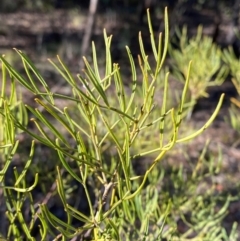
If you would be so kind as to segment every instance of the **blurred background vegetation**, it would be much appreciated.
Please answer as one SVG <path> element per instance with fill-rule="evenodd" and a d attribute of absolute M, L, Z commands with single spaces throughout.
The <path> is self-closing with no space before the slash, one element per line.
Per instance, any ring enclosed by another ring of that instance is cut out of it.
<path fill-rule="evenodd" d="M 102 29 L 106 28 L 108 32 L 114 35 L 113 50 L 113 56 L 116 61 L 124 58 L 122 54 L 124 46 L 128 45 L 136 55 L 138 52 L 138 45 L 136 39 L 138 32 L 142 31 L 144 35 L 148 34 L 146 15 L 146 8 L 150 8 L 153 21 L 154 29 L 157 32 L 163 30 L 163 7 L 168 6 L 170 19 L 171 35 L 174 36 L 176 27 L 182 27 L 185 23 L 190 30 L 189 34 L 194 34 L 199 24 L 203 24 L 204 33 L 213 37 L 214 42 L 218 43 L 222 46 L 233 45 L 236 52 L 238 53 L 239 41 L 234 33 L 234 29 L 238 27 L 239 15 L 239 0 L 224 0 L 220 1 L 214 0 L 209 1 L 205 0 L 167 0 L 163 1 L 155 0 L 92 0 L 70 1 L 56 0 L 18 0 L 14 1 L 2 0 L 0 3 L 0 18 L 1 22 L 0 33 L 0 47 L 2 51 L 6 48 L 17 47 L 30 53 L 33 52 L 46 56 L 58 53 L 68 61 L 72 66 L 76 65 L 83 55 L 87 54 L 89 49 L 90 40 L 97 40 L 98 48 L 103 44 L 102 37 Z M 93 14 L 93 23 L 88 21 Z"/>

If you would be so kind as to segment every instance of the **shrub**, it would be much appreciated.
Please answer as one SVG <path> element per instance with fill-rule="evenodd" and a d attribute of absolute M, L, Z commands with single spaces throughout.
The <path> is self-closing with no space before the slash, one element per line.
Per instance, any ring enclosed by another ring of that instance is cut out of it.
<path fill-rule="evenodd" d="M 214 43 L 210 37 L 202 35 L 202 26 L 199 26 L 198 30 L 197 35 L 188 40 L 187 34 L 187 30 L 186 25 L 181 32 L 177 31 L 180 44 L 179 49 L 172 46 L 171 45 L 169 53 L 173 61 L 172 65 L 174 70 L 174 74 L 179 81 L 185 82 L 188 72 L 187 64 L 191 61 L 193 62 L 190 73 L 189 89 L 188 96 L 188 113 L 192 113 L 191 112 L 198 99 L 202 97 L 208 97 L 207 88 L 210 86 L 214 86 L 221 85 L 225 79 L 228 73 L 228 68 L 222 64 L 222 56 L 221 49 Z"/>
<path fill-rule="evenodd" d="M 167 53 L 168 43 L 168 30 L 167 11 L 165 11 L 165 37 L 163 45 L 161 32 L 156 45 L 148 11 L 150 37 L 156 66 L 149 63 L 140 33 L 139 38 L 141 55 L 138 56 L 142 79 L 138 80 L 134 60 L 128 47 L 126 47 L 132 75 L 130 94 L 124 85 L 118 64 L 112 63 L 110 47 L 112 36 L 108 36 L 104 30 L 104 37 L 106 48 L 105 71 L 103 77 L 99 72 L 98 59 L 94 43 L 92 44 L 93 60 L 92 66 L 84 57 L 85 68 L 82 75 L 73 76 L 59 56 L 58 63 L 48 60 L 72 89 L 72 95 L 68 96 L 53 92 L 29 58 L 22 51 L 16 50 L 22 61 L 26 74 L 21 74 L 1 56 L 3 79 L 0 107 L 2 132 L 0 143 L 2 169 L 0 179 L 6 205 L 8 224 L 5 235 L 9 240 L 74 240 L 78 238 L 82 240 L 182 240 L 194 238 L 201 240 L 229 240 L 235 233 L 227 234 L 221 223 L 231 198 L 227 198 L 219 210 L 215 208 L 219 200 L 213 196 L 213 188 L 205 193 L 197 193 L 197 184 L 207 176 L 212 175 L 215 170 L 212 165 L 204 164 L 204 155 L 199 160 L 199 165 L 186 175 L 183 168 L 172 169 L 169 175 L 165 175 L 165 171 L 159 164 L 167 153 L 177 144 L 193 139 L 204 131 L 212 123 L 220 108 L 223 100 L 223 94 L 211 117 L 201 129 L 189 135 L 179 137 L 189 80 L 190 64 L 187 72 L 184 88 L 177 108 L 167 108 L 168 88 L 168 72 L 164 79 L 163 99 L 160 107 L 154 110 L 154 99 L 157 81 Z M 18 143 L 17 134 L 20 130 L 33 138 L 28 160 L 22 162 L 24 167 L 20 169 L 14 168 L 11 182 L 9 182 L 7 172 L 14 157 L 18 152 Z M 51 173 L 43 172 L 44 168 L 41 162 L 34 164 L 34 152 L 36 143 L 40 143 L 57 154 L 56 167 Z M 16 100 L 16 87 L 19 83 L 26 89 L 35 95 L 36 108 Z M 133 165 L 133 161 L 139 162 L 144 161 L 143 157 L 147 157 L 149 165 L 142 175 L 137 175 Z M 53 198 L 54 187 L 56 188 L 60 203 L 56 215 L 48 206 L 49 199 Z M 46 191 L 44 201 L 37 205 L 37 196 L 35 190 L 43 186 Z M 153 126 L 158 136 L 157 148 L 153 148 L 150 130 Z M 188 229 L 183 234 L 177 230 L 177 222 L 182 220 Z M 34 130 L 29 128 L 26 122 L 26 108 L 35 126 Z M 140 140 L 141 133 L 148 138 L 146 142 L 147 147 L 142 151 Z M 173 183 L 170 189 L 160 188 L 164 178 L 168 179 L 168 183 Z M 12 84 L 10 96 L 6 96 L 6 83 L 10 80 Z M 35 171 L 30 185 L 28 176 Z M 59 99 L 64 101 L 64 106 L 56 104 Z M 51 178 L 44 182 L 44 176 Z M 141 92 L 141 98 L 135 97 Z"/>

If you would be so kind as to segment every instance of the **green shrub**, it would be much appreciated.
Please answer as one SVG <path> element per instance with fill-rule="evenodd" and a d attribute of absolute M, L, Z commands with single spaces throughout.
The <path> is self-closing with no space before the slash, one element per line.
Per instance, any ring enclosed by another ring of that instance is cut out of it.
<path fill-rule="evenodd" d="M 58 56 L 58 63 L 49 60 L 73 91 L 71 97 L 56 93 L 52 93 L 50 88 L 34 65 L 23 52 L 16 50 L 22 61 L 26 74 L 21 74 L 1 56 L 3 79 L 0 107 L 2 132 L 0 143 L 2 169 L 0 173 L 0 181 L 6 205 L 8 224 L 6 236 L 9 240 L 73 240 L 77 237 L 82 240 L 221 240 L 228 240 L 235 235 L 236 225 L 229 236 L 221 225 L 231 198 L 222 201 L 221 208 L 215 209 L 219 202 L 219 196 L 214 197 L 214 188 L 204 193 L 197 192 L 198 184 L 218 171 L 211 160 L 211 165 L 201 156 L 196 167 L 186 174 L 183 167 L 171 168 L 170 175 L 160 164 L 166 154 L 177 144 L 193 139 L 204 131 L 212 123 L 218 112 L 223 101 L 222 95 L 214 113 L 202 128 L 189 135 L 180 134 L 187 91 L 189 87 L 190 64 L 186 73 L 186 78 L 180 101 L 177 108 L 167 107 L 168 89 L 168 72 L 163 80 L 164 86 L 162 93 L 156 93 L 156 86 L 167 52 L 169 35 L 168 30 L 167 11 L 165 11 L 165 33 L 164 46 L 161 33 L 156 44 L 148 12 L 151 43 L 155 60 L 155 66 L 149 63 L 140 34 L 139 39 L 141 54 L 138 58 L 142 79 L 138 80 L 134 60 L 128 47 L 126 47 L 132 76 L 130 93 L 124 85 L 119 64 L 112 63 L 110 46 L 112 37 L 103 32 L 106 47 L 105 74 L 100 76 L 97 55 L 94 43 L 92 44 L 93 56 L 92 66 L 84 57 L 85 67 L 82 75 L 73 76 Z M 12 179 L 13 184 L 9 185 L 7 173 L 14 156 L 18 153 L 18 134 L 21 130 L 33 138 L 28 159 L 23 161 L 22 171 L 14 167 Z M 36 143 L 40 143 L 57 154 L 56 166 L 54 171 L 50 173 L 43 172 L 44 166 L 51 163 L 46 161 L 34 164 L 34 152 Z M 38 107 L 34 107 L 15 100 L 16 92 L 15 86 L 19 83 L 33 94 Z M 59 209 L 65 216 L 61 218 L 49 210 L 48 204 L 50 191 L 54 191 L 55 185 L 59 199 Z M 37 198 L 33 191 L 41 186 L 46 190 L 44 201 L 37 205 Z M 133 166 L 133 161 L 139 165 L 148 158 L 144 174 L 139 176 Z M 161 105 L 154 108 L 155 94 L 163 94 Z M 26 122 L 26 108 L 35 126 L 32 130 Z M 176 228 L 179 221 L 185 222 L 187 232 L 181 232 Z M 10 80 L 12 84 L 10 98 L 6 94 L 6 83 Z M 33 166 L 38 166 L 31 185 L 28 180 L 29 173 L 34 172 Z M 151 139 L 151 130 L 158 134 L 158 139 Z M 77 203 L 83 199 L 86 209 L 80 207 Z M 64 100 L 64 106 L 58 104 L 57 100 Z M 140 144 L 145 136 L 144 150 Z M 169 184 L 169 188 L 163 185 L 164 181 Z M 50 176 L 47 182 L 42 178 Z M 80 186 L 81 192 L 76 192 Z"/>
<path fill-rule="evenodd" d="M 238 58 L 235 55 L 232 47 L 227 48 L 229 49 L 224 49 L 222 57 L 223 61 L 226 63 L 229 68 L 232 82 L 239 96 L 240 94 L 240 62 Z M 230 99 L 232 103 L 231 107 L 229 109 L 230 117 L 230 121 L 233 128 L 234 129 L 239 133 L 240 133 L 240 118 L 239 111 L 240 105 L 239 98 L 232 98 L 234 97 L 230 98 Z"/>
<path fill-rule="evenodd" d="M 182 32 L 178 31 L 179 45 L 179 49 L 171 46 L 169 53 L 172 58 L 172 65 L 174 70 L 174 74 L 179 81 L 185 82 L 188 74 L 188 69 L 187 64 L 191 61 L 193 62 L 190 73 L 189 89 L 188 96 L 188 113 L 190 113 L 199 98 L 204 97 L 208 97 L 207 88 L 210 86 L 214 86 L 221 85 L 225 79 L 228 73 L 228 68 L 222 64 L 222 56 L 221 49 L 214 43 L 213 43 L 211 38 L 207 36 L 202 36 L 202 26 L 199 26 L 198 30 L 197 35 L 188 40 L 187 33 L 187 29 L 185 25 Z"/>

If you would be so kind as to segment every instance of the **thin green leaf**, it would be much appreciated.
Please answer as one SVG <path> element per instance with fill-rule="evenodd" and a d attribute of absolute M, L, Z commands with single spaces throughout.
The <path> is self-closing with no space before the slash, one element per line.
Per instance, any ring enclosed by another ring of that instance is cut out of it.
<path fill-rule="evenodd" d="M 7 157 L 3 167 L 0 172 L 0 184 L 2 183 L 6 173 L 11 163 L 12 159 L 12 158 L 15 154 L 17 150 L 19 142 L 19 140 L 17 140 L 12 146 L 11 144 L 11 149 L 9 149 Z"/>
<path fill-rule="evenodd" d="M 26 175 L 26 173 L 30 166 L 32 162 L 32 160 L 34 153 L 34 143 L 36 142 L 32 141 L 31 149 L 30 150 L 29 159 L 27 161 L 23 170 L 19 176 L 15 183 L 15 186 L 18 186 L 23 179 Z"/>
<path fill-rule="evenodd" d="M 157 53 L 155 41 L 154 36 L 154 32 L 152 26 L 150 14 L 150 10 L 148 8 L 147 10 L 147 15 L 148 23 L 150 34 L 151 44 L 154 56 L 156 61 L 157 61 L 158 57 L 158 53 Z"/>
<path fill-rule="evenodd" d="M 165 29 L 164 27 L 165 31 L 165 34 L 164 47 L 162 56 L 161 61 L 159 68 L 160 69 L 161 69 L 166 57 L 168 49 L 169 37 L 169 30 L 168 15 L 167 7 L 165 7 L 164 17 Z"/>
<path fill-rule="evenodd" d="M 225 94 L 222 94 L 220 98 L 217 106 L 215 110 L 209 119 L 202 128 L 201 128 L 197 131 L 190 135 L 177 140 L 176 143 L 179 143 L 184 142 L 190 140 L 194 138 L 203 132 L 211 125 L 213 121 L 216 117 L 219 112 L 220 109 L 222 105 L 224 97 Z"/>
<path fill-rule="evenodd" d="M 111 44 L 112 36 L 107 37 L 106 29 L 104 29 L 103 34 L 104 34 L 104 38 L 106 53 L 106 63 L 105 72 L 105 76 L 109 76 L 111 74 L 112 70 L 112 64 L 111 53 L 110 48 Z"/>
<path fill-rule="evenodd" d="M 71 176 L 79 182 L 82 183 L 82 180 L 80 178 L 74 171 L 70 166 L 64 157 L 63 153 L 60 148 L 59 150 L 58 148 L 57 152 L 61 162 L 66 170 L 68 171 Z M 56 144 L 59 148 L 60 146 L 58 142 L 58 140 L 56 140 Z M 81 161 L 80 159 L 79 161 Z"/>
<path fill-rule="evenodd" d="M 20 73 L 16 71 L 1 55 L 0 58 L 0 59 L 4 65 L 11 75 L 15 78 L 26 88 L 32 92 L 32 93 L 37 94 L 36 88 L 35 90 L 30 84 L 29 84 L 27 80 L 24 80 L 26 79 L 22 77 L 22 75 L 18 74 Z"/>
<path fill-rule="evenodd" d="M 87 71 L 84 71 L 84 72 L 88 78 L 94 86 L 99 94 L 102 98 L 106 105 L 109 106 L 108 100 L 105 92 L 100 83 L 101 83 L 101 79 L 98 79 L 96 75 L 89 64 L 85 57 L 83 57 L 85 65 L 86 65 L 87 69 Z"/>

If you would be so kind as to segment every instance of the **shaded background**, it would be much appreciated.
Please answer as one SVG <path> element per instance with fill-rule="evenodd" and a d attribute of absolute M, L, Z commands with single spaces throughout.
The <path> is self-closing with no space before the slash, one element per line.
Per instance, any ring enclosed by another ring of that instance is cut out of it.
<path fill-rule="evenodd" d="M 120 61 L 125 56 L 124 46 L 128 45 L 134 54 L 138 54 L 138 32 L 142 31 L 144 36 L 148 36 L 146 13 L 146 8 L 150 8 L 154 28 L 157 32 L 163 30 L 163 17 L 164 7 L 168 6 L 171 35 L 173 38 L 176 27 L 179 27 L 187 23 L 189 29 L 189 33 L 195 33 L 198 25 L 203 23 L 204 29 L 204 33 L 213 37 L 214 41 L 218 43 L 222 46 L 233 45 L 237 54 L 239 54 L 238 43 L 239 42 L 234 33 L 234 28 L 238 28 L 239 16 L 239 0 L 171 0 L 167 1 L 153 0 L 93 0 L 89 1 L 85 0 L 78 1 L 70 0 L 66 1 L 60 0 L 18 0 L 14 1 L 0 0 L 0 49 L 1 53 L 8 53 L 11 48 L 16 47 L 28 53 L 32 57 L 37 59 L 39 64 L 39 57 L 48 57 L 55 56 L 57 52 L 74 69 L 82 65 L 81 60 L 81 56 L 89 54 L 89 50 L 90 40 L 94 40 L 101 51 L 103 43 L 102 31 L 105 27 L 107 32 L 113 34 L 112 52 L 114 61 Z M 148 46 L 148 38 L 146 38 L 145 45 Z"/>

